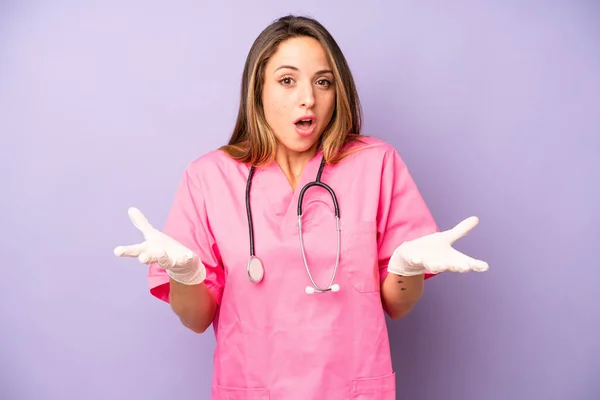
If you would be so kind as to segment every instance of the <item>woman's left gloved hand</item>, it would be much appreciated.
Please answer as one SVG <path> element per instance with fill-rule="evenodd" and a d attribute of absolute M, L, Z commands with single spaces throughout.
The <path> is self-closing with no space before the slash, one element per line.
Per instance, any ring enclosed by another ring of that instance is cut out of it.
<path fill-rule="evenodd" d="M 401 244 L 394 252 L 388 264 L 388 272 L 403 276 L 411 276 L 423 274 L 427 272 L 436 274 L 445 271 L 460 272 L 476 271 L 481 272 L 486 271 L 489 267 L 486 262 L 472 258 L 456 250 L 452 246 L 455 241 L 469 233 L 479 222 L 478 217 L 469 217 L 458 224 L 450 230 L 438 232 Z"/>

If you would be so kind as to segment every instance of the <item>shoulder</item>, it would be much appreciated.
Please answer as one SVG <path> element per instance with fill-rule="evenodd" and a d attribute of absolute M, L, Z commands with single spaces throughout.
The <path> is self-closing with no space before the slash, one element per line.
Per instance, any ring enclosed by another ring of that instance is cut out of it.
<path fill-rule="evenodd" d="M 356 139 L 348 144 L 343 150 L 348 152 L 347 158 L 352 159 L 355 161 L 362 162 L 372 165 L 384 165 L 390 162 L 398 162 L 402 163 L 399 153 L 394 146 L 380 138 L 364 135 L 360 135 L 356 137 Z"/>
<path fill-rule="evenodd" d="M 198 157 L 190 162 L 187 169 L 194 170 L 200 170 L 206 168 L 224 168 L 241 164 L 230 157 L 223 151 L 219 149 L 214 149 Z"/>
<path fill-rule="evenodd" d="M 241 169 L 247 169 L 248 167 L 244 164 L 233 159 L 220 149 L 215 149 L 204 154 L 191 161 L 187 166 L 185 172 L 188 177 L 197 180 L 204 181 L 230 175 L 232 173 Z"/>

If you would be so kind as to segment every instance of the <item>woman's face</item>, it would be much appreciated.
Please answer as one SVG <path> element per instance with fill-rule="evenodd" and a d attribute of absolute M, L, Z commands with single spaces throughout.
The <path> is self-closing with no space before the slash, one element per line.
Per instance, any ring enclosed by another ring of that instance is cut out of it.
<path fill-rule="evenodd" d="M 331 120 L 335 106 L 335 92 L 334 75 L 323 48 L 317 40 L 309 37 L 297 37 L 282 42 L 275 53 L 266 64 L 262 100 L 266 120 L 276 136 L 281 146 L 292 152 L 300 153 L 313 149 L 319 138 Z"/>

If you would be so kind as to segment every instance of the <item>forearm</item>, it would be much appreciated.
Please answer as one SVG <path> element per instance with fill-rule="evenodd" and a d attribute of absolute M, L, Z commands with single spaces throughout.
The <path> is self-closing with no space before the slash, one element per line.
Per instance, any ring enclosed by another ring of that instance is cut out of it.
<path fill-rule="evenodd" d="M 186 285 L 170 279 L 170 303 L 173 310 L 180 319 L 184 326 L 197 333 L 202 333 L 209 327 L 213 320 L 217 309 L 217 305 L 213 296 L 204 283 L 192 285 Z"/>
<path fill-rule="evenodd" d="M 381 285 L 381 295 L 384 309 L 392 319 L 400 319 L 409 313 L 423 294 L 424 286 L 424 275 L 406 276 L 402 276 L 391 273 L 389 273 Z"/>

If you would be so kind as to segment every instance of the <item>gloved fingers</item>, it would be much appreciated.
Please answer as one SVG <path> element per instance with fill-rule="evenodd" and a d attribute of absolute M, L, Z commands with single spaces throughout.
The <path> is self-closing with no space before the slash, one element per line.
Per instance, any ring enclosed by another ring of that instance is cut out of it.
<path fill-rule="evenodd" d="M 481 260 L 473 259 L 471 263 L 471 269 L 476 272 L 483 272 L 488 270 L 489 266 L 487 262 Z"/>
<path fill-rule="evenodd" d="M 150 256 L 147 252 L 143 252 L 138 256 L 138 260 L 143 264 L 150 264 L 154 262 L 156 262 L 155 261 L 152 256 Z"/>
<path fill-rule="evenodd" d="M 450 243 L 453 243 L 459 239 L 467 235 L 473 229 L 478 225 L 479 219 L 475 216 L 467 218 L 459 223 L 451 229 L 440 233 L 446 238 L 447 238 Z"/>
<path fill-rule="evenodd" d="M 174 264 L 172 260 L 167 254 L 168 253 L 164 252 L 163 253 L 156 256 L 156 259 L 159 266 L 165 269 L 171 268 L 175 265 Z"/>
<path fill-rule="evenodd" d="M 423 260 L 422 264 L 425 269 L 426 270 L 434 273 L 438 273 L 443 272 L 449 269 L 448 255 L 438 254 L 427 254 L 422 258 Z"/>
<path fill-rule="evenodd" d="M 453 266 L 449 269 L 454 272 L 467 272 L 472 271 L 481 272 L 486 271 L 489 267 L 487 263 L 483 261 L 475 259 L 464 254 L 457 252 L 448 262 Z"/>
<path fill-rule="evenodd" d="M 448 266 L 442 263 L 436 262 L 432 262 L 428 263 L 424 263 L 423 265 L 426 271 L 428 271 L 431 273 L 440 273 L 445 271 L 448 270 Z"/>
<path fill-rule="evenodd" d="M 134 207 L 130 207 L 128 210 L 128 214 L 131 220 L 136 227 L 138 229 L 145 235 L 151 233 L 154 229 L 145 216 L 140 210 Z"/>
<path fill-rule="evenodd" d="M 438 253 L 427 254 L 424 258 L 423 266 L 424 266 L 426 270 L 434 273 L 438 273 L 447 271 L 454 272 L 467 272 L 468 268 L 468 261 L 466 256 L 459 252 L 449 247 L 449 251 L 446 251 Z"/>
<path fill-rule="evenodd" d="M 468 266 L 469 264 L 468 257 L 455 250 L 447 256 L 445 261 L 447 266 L 447 269 L 452 272 L 457 272 L 461 273 L 468 272 Z"/>
<path fill-rule="evenodd" d="M 133 245 L 123 246 L 119 246 L 114 249 L 114 254 L 118 257 L 139 257 L 144 251 L 146 247 L 146 243 L 144 242 L 142 243 Z"/>
<path fill-rule="evenodd" d="M 171 259 L 163 249 L 151 248 L 142 253 L 138 258 L 141 263 L 146 264 L 158 263 L 160 267 L 165 268 L 170 268 L 174 265 Z"/>

